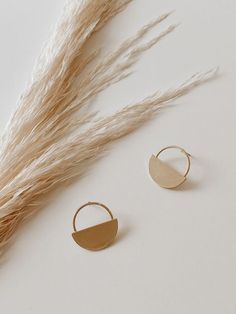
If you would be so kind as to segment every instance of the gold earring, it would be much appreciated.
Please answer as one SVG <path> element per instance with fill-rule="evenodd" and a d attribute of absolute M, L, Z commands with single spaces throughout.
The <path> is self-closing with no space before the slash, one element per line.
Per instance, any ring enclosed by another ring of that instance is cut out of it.
<path fill-rule="evenodd" d="M 179 186 L 183 183 L 184 183 L 189 172 L 191 164 L 190 159 L 191 155 L 188 153 L 182 148 L 178 146 L 170 146 L 163 148 L 156 156 L 152 155 L 149 161 L 149 172 L 153 180 L 162 187 L 165 188 L 170 189 L 175 188 Z M 187 168 L 185 172 L 182 176 L 179 172 L 168 165 L 159 158 L 162 152 L 163 152 L 169 149 L 177 149 L 181 151 L 185 156 L 187 160 Z"/>
<path fill-rule="evenodd" d="M 73 227 L 74 231 L 72 234 L 73 238 L 78 245 L 85 249 L 95 251 L 101 250 L 109 246 L 114 240 L 116 236 L 118 229 L 118 220 L 113 218 L 113 214 L 108 207 L 101 203 L 95 202 L 88 202 L 80 207 L 76 212 L 73 219 Z M 88 228 L 77 231 L 76 226 L 76 220 L 77 216 L 82 209 L 86 207 L 92 205 L 99 206 L 103 208 L 107 211 L 111 218 L 111 220 L 105 222 Z"/>

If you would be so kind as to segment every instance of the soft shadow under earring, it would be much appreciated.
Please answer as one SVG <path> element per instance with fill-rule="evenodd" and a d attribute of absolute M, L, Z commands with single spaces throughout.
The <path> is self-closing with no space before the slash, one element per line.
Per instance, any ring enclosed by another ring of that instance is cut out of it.
<path fill-rule="evenodd" d="M 152 155 L 149 161 L 149 172 L 153 180 L 159 185 L 164 188 L 171 189 L 175 188 L 179 186 L 184 183 L 188 174 L 190 170 L 191 164 L 190 159 L 191 155 L 188 153 L 182 148 L 178 146 L 168 146 L 164 148 L 156 155 Z M 183 175 L 166 163 L 159 158 L 162 152 L 163 152 L 170 149 L 177 149 L 181 151 L 185 156 L 187 160 L 187 168 L 184 174 Z"/>

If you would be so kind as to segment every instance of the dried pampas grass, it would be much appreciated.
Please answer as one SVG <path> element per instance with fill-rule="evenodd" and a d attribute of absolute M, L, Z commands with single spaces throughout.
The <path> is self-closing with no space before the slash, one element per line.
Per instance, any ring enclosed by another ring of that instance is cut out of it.
<path fill-rule="evenodd" d="M 95 34 L 106 24 L 108 20 L 122 10 L 132 0 L 90 0 L 84 1 L 80 4 L 75 0 L 69 2 L 65 8 L 65 12 L 50 42 L 39 59 L 30 84 L 28 88 L 21 98 L 18 108 L 12 117 L 1 139 L 0 162 L 0 195 L 0 249 L 2 253 L 21 223 L 36 211 L 41 208 L 45 200 L 45 196 L 61 184 L 83 174 L 94 160 L 106 149 L 107 144 L 132 132 L 154 116 L 163 105 L 187 93 L 195 87 L 214 76 L 215 70 L 206 73 L 193 76 L 182 85 L 164 92 L 159 92 L 108 117 L 98 118 L 95 112 L 90 112 L 88 104 L 93 98 L 110 85 L 116 83 L 130 74 L 130 69 L 142 53 L 157 43 L 176 28 L 174 24 L 151 40 L 143 45 L 142 40 L 150 30 L 167 18 L 169 14 L 163 15 L 141 29 L 134 37 L 127 40 L 115 51 L 104 58 L 99 58 L 99 49 L 88 53 L 88 48 Z"/>

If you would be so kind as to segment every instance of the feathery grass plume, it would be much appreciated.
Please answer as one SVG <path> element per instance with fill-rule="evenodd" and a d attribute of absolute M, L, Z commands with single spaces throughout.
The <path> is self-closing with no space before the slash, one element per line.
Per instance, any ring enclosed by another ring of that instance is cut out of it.
<path fill-rule="evenodd" d="M 116 50 L 100 59 L 98 50 L 93 51 L 88 54 L 87 49 L 94 36 L 107 22 L 111 18 L 124 9 L 131 0 L 86 0 L 79 4 L 77 0 L 72 0 L 68 4 L 52 38 L 39 59 L 28 88 L 21 98 L 17 109 L 10 121 L 1 139 L 0 164 L 0 248 L 2 253 L 22 222 L 42 207 L 45 201 L 45 196 L 60 185 L 71 180 L 75 177 L 79 178 L 100 155 L 106 150 L 107 144 L 130 133 L 155 116 L 159 109 L 165 104 L 183 95 L 215 75 L 214 71 L 193 76 L 179 87 L 155 94 L 136 104 L 131 105 L 108 117 L 98 118 L 95 112 L 90 112 L 88 104 L 94 97 L 109 86 L 121 80 L 130 74 L 132 65 L 137 61 L 141 54 L 156 44 L 163 38 L 174 30 L 176 26 L 172 25 L 152 39 L 143 44 L 142 40 L 149 31 L 168 18 L 169 14 L 164 14 L 145 26 L 133 37 L 128 39 Z"/>

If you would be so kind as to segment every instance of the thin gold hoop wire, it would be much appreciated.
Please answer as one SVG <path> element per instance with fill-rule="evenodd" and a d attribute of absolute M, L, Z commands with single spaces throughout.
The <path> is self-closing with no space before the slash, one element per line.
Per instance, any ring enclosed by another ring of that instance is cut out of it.
<path fill-rule="evenodd" d="M 85 204 L 80 207 L 76 212 L 73 218 L 73 226 L 74 232 L 77 232 L 76 225 L 76 219 L 80 211 L 84 208 L 88 206 L 92 206 L 94 205 L 99 206 L 103 208 L 107 211 L 111 218 L 112 221 L 113 219 L 113 215 L 110 209 L 105 205 L 101 203 L 97 202 L 89 202 Z"/>
<path fill-rule="evenodd" d="M 188 164 L 187 163 L 187 168 L 184 175 L 183 175 L 185 178 L 188 174 L 190 170 L 191 164 L 190 156 L 191 157 L 192 156 L 181 147 L 174 145 L 170 146 L 168 146 L 160 150 L 158 154 L 157 153 L 156 158 L 158 158 L 162 152 L 163 152 L 169 149 L 177 149 L 179 150 L 186 156 Z"/>

